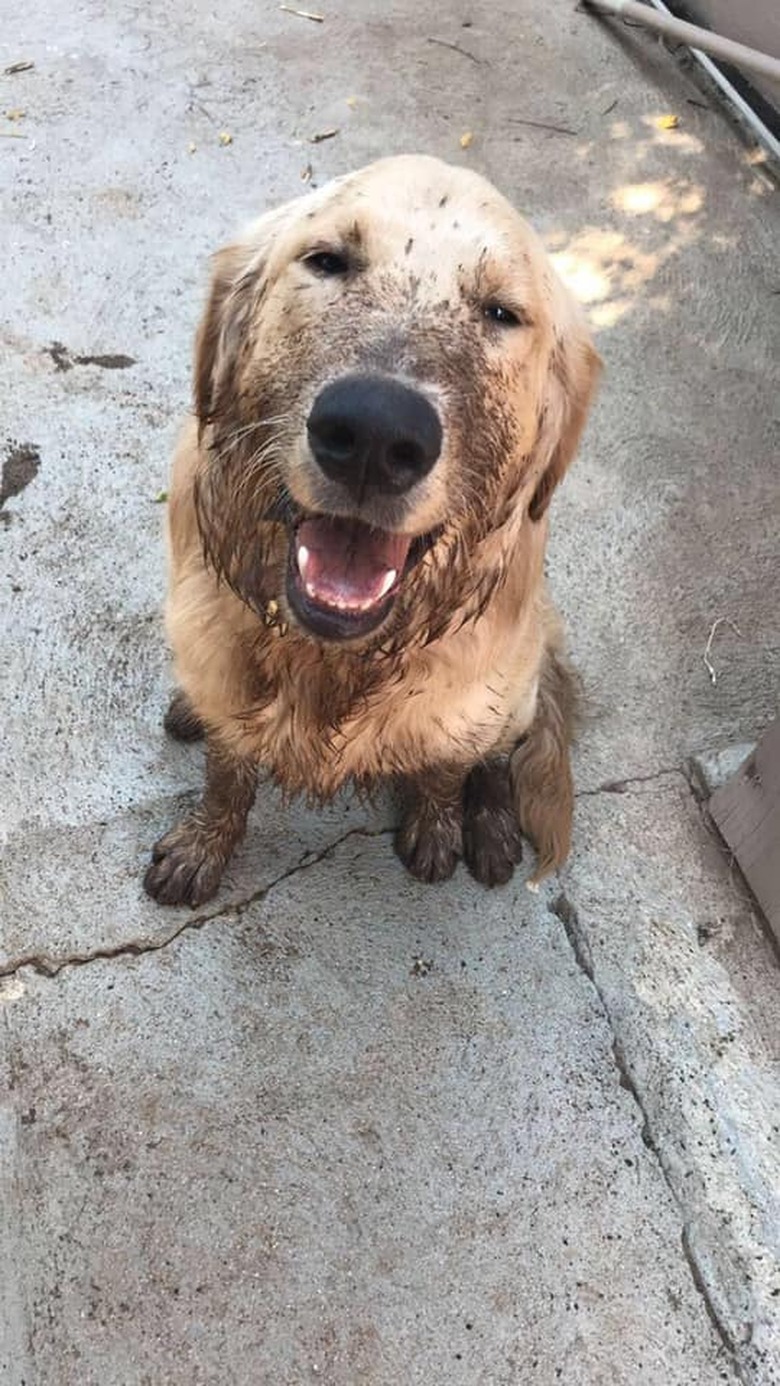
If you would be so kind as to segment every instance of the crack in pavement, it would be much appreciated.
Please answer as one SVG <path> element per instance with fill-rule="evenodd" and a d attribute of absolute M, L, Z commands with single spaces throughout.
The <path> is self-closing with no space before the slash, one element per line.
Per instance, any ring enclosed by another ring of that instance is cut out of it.
<path fill-rule="evenodd" d="M 742 1372 L 737 1358 L 735 1345 L 731 1335 L 719 1316 L 712 1299 L 702 1271 L 692 1246 L 690 1236 L 690 1223 L 684 1220 L 681 1232 L 681 1248 L 695 1287 L 701 1298 L 708 1316 L 724 1346 L 725 1351 L 729 1355 L 730 1363 L 739 1381 L 743 1383 L 746 1379 Z M 681 1212 L 682 1207 L 677 1199 Z"/>
<path fill-rule="evenodd" d="M 244 899 L 186 919 L 160 939 L 132 940 L 56 959 L 40 953 L 34 953 L 0 966 L 0 980 L 12 978 L 25 968 L 30 968 L 42 976 L 53 978 L 67 967 L 82 967 L 97 961 L 107 961 L 123 957 L 135 957 L 162 951 L 186 933 L 198 931 L 218 918 L 240 917 L 252 906 L 264 900 L 277 886 L 324 861 L 346 842 L 354 837 L 373 838 L 395 832 L 394 828 L 385 827 L 377 829 L 353 828 L 315 853 L 307 854 L 296 864 L 289 868 Z"/>
<path fill-rule="evenodd" d="M 737 1355 L 737 1345 L 726 1323 L 721 1318 L 690 1240 L 690 1226 L 683 1203 L 675 1187 L 668 1164 L 653 1131 L 649 1116 L 634 1078 L 621 1040 L 616 1030 L 603 990 L 596 977 L 590 944 L 581 926 L 577 909 L 567 892 L 562 888 L 548 906 L 549 911 L 561 922 L 577 966 L 592 985 L 601 1006 L 612 1037 L 612 1054 L 620 1086 L 629 1093 L 642 1120 L 640 1137 L 654 1158 L 673 1199 L 681 1220 L 681 1248 L 695 1288 L 726 1352 L 731 1367 L 738 1381 L 746 1383 Z"/>
<path fill-rule="evenodd" d="M 607 781 L 593 788 L 576 791 L 574 797 L 576 799 L 604 794 L 618 794 L 629 793 L 633 785 L 648 783 L 670 777 L 677 776 L 681 777 L 687 787 L 690 788 L 690 782 L 682 767 L 664 767 L 652 772 L 627 777 L 622 779 Z"/>
<path fill-rule="evenodd" d="M 189 918 L 160 939 L 132 940 L 58 958 L 42 953 L 30 953 L 0 966 L 0 980 L 13 977 L 23 968 L 30 968 L 40 975 L 52 978 L 68 967 L 81 967 L 96 961 L 107 961 L 124 956 L 131 957 L 162 951 L 184 934 L 199 930 L 217 918 L 233 915 L 239 918 L 246 909 L 263 900 L 270 891 L 297 873 L 308 869 L 326 858 L 346 841 L 355 836 L 372 837 L 393 833 L 394 827 L 385 827 L 378 829 L 352 829 L 311 857 L 303 859 L 242 901 L 235 902 Z M 575 798 L 629 792 L 633 785 L 676 775 L 681 775 L 685 783 L 689 783 L 683 771 L 674 766 L 650 773 L 607 782 L 594 788 L 577 791 Z M 577 958 L 593 983 L 592 966 L 589 971 Z"/>

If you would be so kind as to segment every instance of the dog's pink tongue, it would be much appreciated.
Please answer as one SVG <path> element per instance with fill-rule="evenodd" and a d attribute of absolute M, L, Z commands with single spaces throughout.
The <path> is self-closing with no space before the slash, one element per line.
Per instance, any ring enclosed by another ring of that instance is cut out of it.
<path fill-rule="evenodd" d="M 374 529 L 354 521 L 340 518 L 316 517 L 305 521 L 298 528 L 296 539 L 296 562 L 303 586 L 308 596 L 321 604 L 344 610 L 365 611 L 377 605 L 390 591 L 405 566 L 411 536 Z"/>

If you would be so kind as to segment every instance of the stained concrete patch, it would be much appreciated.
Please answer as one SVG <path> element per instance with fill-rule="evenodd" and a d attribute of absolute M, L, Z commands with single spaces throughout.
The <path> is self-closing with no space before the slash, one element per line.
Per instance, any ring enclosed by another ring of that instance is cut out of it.
<path fill-rule="evenodd" d="M 0 513 L 8 500 L 21 494 L 37 475 L 40 467 L 40 455 L 37 447 L 28 443 L 21 444 L 13 442 L 6 445 L 0 476 Z"/>
<path fill-rule="evenodd" d="M 678 1247 L 680 1219 L 655 1157 L 642 1141 L 642 1119 L 611 1058 L 612 1035 L 596 994 L 577 968 L 561 924 L 519 886 L 490 896 L 464 881 L 431 893 L 406 880 L 381 842 L 352 840 L 315 867 L 292 876 L 236 923 L 220 919 L 155 955 L 65 971 L 55 982 L 27 974 L 25 994 L 6 1009 L 6 1045 L 19 1126 L 24 1303 L 38 1381 L 94 1383 L 329 1382 L 335 1386 L 452 1383 L 570 1382 L 590 1386 L 707 1386 L 736 1380 Z M 409 975 L 422 947 L 434 963 L 427 975 Z"/>
<path fill-rule="evenodd" d="M 62 343 L 55 342 L 43 350 L 51 357 L 57 371 L 69 371 L 75 366 L 93 365 L 107 370 L 126 369 L 136 364 L 136 358 L 122 353 L 76 354 L 71 353 Z"/>

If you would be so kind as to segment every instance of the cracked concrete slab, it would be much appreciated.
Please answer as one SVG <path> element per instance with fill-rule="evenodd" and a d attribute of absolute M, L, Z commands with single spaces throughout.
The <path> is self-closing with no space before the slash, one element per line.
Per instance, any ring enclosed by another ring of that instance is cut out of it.
<path fill-rule="evenodd" d="M 3 108 L 24 111 L 2 146 L 3 327 L 0 331 L 3 693 L 0 900 L 0 1377 L 11 1386 L 357 1382 L 700 1386 L 779 1383 L 778 962 L 683 773 L 690 757 L 714 765 L 725 748 L 754 741 L 775 710 L 778 682 L 777 372 L 776 207 L 767 173 L 669 56 L 644 35 L 541 0 L 472 5 L 430 17 L 410 4 L 343 3 L 319 25 L 273 7 L 88 4 L 54 14 L 49 0 L 31 0 L 0 33 L 0 72 L 25 56 L 34 66 L 2 77 Z M 462 876 L 439 892 L 406 881 L 389 848 L 390 805 L 363 808 L 346 798 L 319 815 L 264 794 L 212 917 L 157 910 L 138 885 L 145 850 L 200 781 L 200 752 L 167 744 L 159 728 L 169 678 L 158 613 L 163 584 L 160 493 L 188 389 L 189 358 L 209 252 L 262 207 L 364 161 L 413 147 L 465 162 L 489 175 L 527 212 L 588 309 L 607 372 L 580 460 L 555 502 L 550 572 L 588 688 L 591 714 L 579 751 L 576 850 L 566 875 L 534 900 L 519 882 L 491 896 Z"/>
<path fill-rule="evenodd" d="M 679 1214 L 611 1057 L 612 1033 L 597 995 L 578 970 L 560 921 L 518 885 L 492 896 L 459 880 L 431 896 L 403 877 L 381 841 L 354 837 L 313 868 L 296 872 L 239 919 L 221 918 L 154 955 L 66 971 L 54 983 L 28 972 L 18 977 L 24 992 L 6 1004 L 6 1060 L 18 1123 L 23 1257 L 20 1287 L 39 1381 L 210 1382 L 453 1382 L 702 1383 L 737 1380 L 680 1253 Z"/>

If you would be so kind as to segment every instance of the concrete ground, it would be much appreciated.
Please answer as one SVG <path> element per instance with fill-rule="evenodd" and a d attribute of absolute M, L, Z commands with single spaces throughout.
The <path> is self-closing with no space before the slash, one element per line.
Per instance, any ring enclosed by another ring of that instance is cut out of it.
<path fill-rule="evenodd" d="M 3 858 L 0 867 L 0 1380 L 4 1386 L 302 1386 L 313 1381 L 342 1386 L 700 1386 L 780 1383 L 780 992 L 777 960 L 689 785 L 689 759 L 753 740 L 774 712 L 778 691 L 777 212 L 766 170 L 672 58 L 636 29 L 609 30 L 567 2 L 459 0 L 436 13 L 408 0 L 323 0 L 324 24 L 266 5 L 26 0 L 0 29 L 0 70 L 27 59 L 35 67 L 2 75 L 2 444 Z M 533 898 L 522 882 L 489 894 L 465 878 L 428 890 L 407 879 L 391 852 L 389 807 L 285 808 L 266 792 L 224 892 L 201 914 L 155 908 L 138 885 L 150 843 L 201 779 L 200 753 L 167 743 L 159 725 L 169 679 L 159 615 L 164 579 L 160 504 L 176 422 L 188 405 L 190 352 L 208 254 L 249 215 L 331 174 L 404 148 L 434 152 L 485 171 L 529 214 L 589 310 L 607 371 L 581 457 L 555 504 L 550 573 L 594 711 L 579 748 L 576 847 L 566 873 Z"/>

